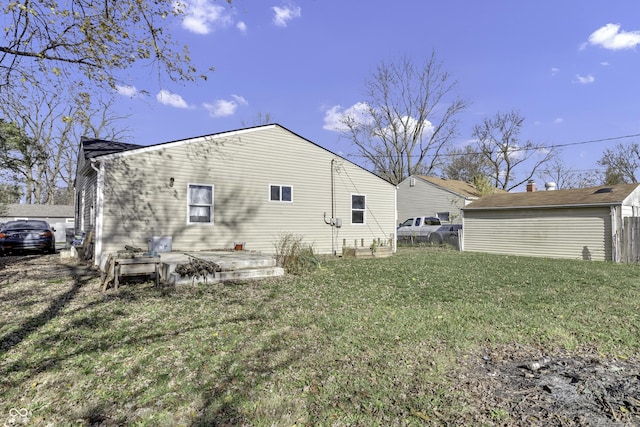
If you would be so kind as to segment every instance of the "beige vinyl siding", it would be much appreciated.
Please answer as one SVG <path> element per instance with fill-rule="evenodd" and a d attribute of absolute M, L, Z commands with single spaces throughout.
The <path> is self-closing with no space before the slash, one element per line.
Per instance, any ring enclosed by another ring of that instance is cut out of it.
<path fill-rule="evenodd" d="M 129 245 L 146 247 L 148 238 L 155 236 L 173 236 L 173 251 L 180 251 L 231 248 L 234 242 L 245 242 L 248 250 L 272 252 L 276 241 L 284 232 L 299 235 L 319 253 L 330 253 L 332 248 L 332 227 L 324 223 L 323 212 L 331 217 L 331 165 L 335 155 L 279 127 L 272 127 L 250 132 L 241 132 L 225 138 L 195 139 L 189 142 L 171 143 L 145 150 L 104 157 L 105 167 L 103 251 L 114 251 Z M 343 159 L 339 159 L 340 169 L 335 175 L 336 216 L 343 217 L 343 227 L 338 230 L 337 240 L 387 238 L 395 231 L 395 187 Z M 187 190 L 189 182 L 214 186 L 214 209 L 213 224 L 187 224 Z M 368 208 L 365 225 L 350 225 L 351 193 L 366 194 Z M 271 184 L 292 186 L 293 202 L 275 202 L 269 200 L 269 188 Z"/>
<path fill-rule="evenodd" d="M 87 232 L 94 229 L 95 221 L 95 210 L 97 182 L 97 175 L 94 173 L 88 173 L 88 175 L 84 175 L 76 182 L 77 187 L 76 191 L 79 196 L 76 201 L 80 203 L 80 206 L 75 206 L 78 211 L 78 218 L 79 222 L 75 225 L 77 232 Z"/>
<path fill-rule="evenodd" d="M 398 185 L 398 220 L 401 222 L 408 218 L 419 216 L 436 216 L 438 212 L 450 212 L 450 222 L 458 224 L 462 222 L 460 210 L 465 204 L 465 199 L 458 195 L 415 177 L 415 186 L 410 187 L 410 179 L 406 179 Z"/>
<path fill-rule="evenodd" d="M 464 250 L 506 254 L 576 259 L 612 260 L 612 233 L 609 207 L 596 208 L 505 210 L 469 210 L 465 212 L 464 225 Z"/>

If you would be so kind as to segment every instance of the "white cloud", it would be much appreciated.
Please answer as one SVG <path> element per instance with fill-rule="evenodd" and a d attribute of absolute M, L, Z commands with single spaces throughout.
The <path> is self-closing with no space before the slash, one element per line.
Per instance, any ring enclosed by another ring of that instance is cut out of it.
<path fill-rule="evenodd" d="M 232 96 L 237 104 L 242 105 L 248 105 L 248 101 L 243 97 L 238 95 L 233 94 Z"/>
<path fill-rule="evenodd" d="M 601 62 L 600 61 L 600 65 L 605 67 L 610 65 L 609 62 L 605 61 Z"/>
<path fill-rule="evenodd" d="M 560 124 L 564 122 L 564 119 L 560 117 L 559 117 L 554 120 L 554 124 Z"/>
<path fill-rule="evenodd" d="M 559 68 L 553 67 L 552 67 L 550 71 L 551 71 L 551 75 L 554 76 L 560 71 Z"/>
<path fill-rule="evenodd" d="M 576 75 L 576 83 L 585 84 L 589 84 L 594 82 L 595 80 L 595 78 L 590 74 L 586 76 Z"/>
<path fill-rule="evenodd" d="M 156 95 L 156 99 L 159 103 L 177 108 L 189 108 L 189 106 L 180 95 L 172 93 L 169 91 L 163 89 Z"/>
<path fill-rule="evenodd" d="M 338 105 L 327 109 L 325 113 L 323 129 L 340 132 L 344 131 L 348 129 L 345 123 L 346 120 L 362 124 L 371 124 L 373 121 L 370 112 L 370 106 L 364 102 L 359 102 L 344 110 Z M 408 116 L 398 119 L 397 127 L 404 127 L 408 133 L 414 132 L 420 123 L 413 118 Z M 431 122 L 425 120 L 422 127 L 422 136 L 427 137 L 433 133 L 434 127 Z M 390 135 L 392 131 L 392 125 L 380 131 L 384 134 Z"/>
<path fill-rule="evenodd" d="M 189 31 L 199 34 L 207 34 L 216 29 L 224 28 L 232 24 L 233 20 L 225 7 L 218 4 L 214 4 L 212 0 L 186 0 L 179 5 L 184 9 L 184 18 L 181 26 Z"/>
<path fill-rule="evenodd" d="M 236 28 L 242 33 L 246 33 L 247 32 L 247 28 L 246 24 L 242 21 L 240 21 L 236 24 Z"/>
<path fill-rule="evenodd" d="M 282 27 L 286 27 L 289 21 L 295 18 L 299 18 L 301 15 L 301 8 L 292 4 L 282 7 L 275 6 L 271 8 L 274 12 L 274 16 L 273 21 L 276 26 Z"/>
<path fill-rule="evenodd" d="M 404 128 L 408 134 L 411 134 L 418 131 L 419 123 L 414 117 L 404 116 L 396 124 L 395 128 Z M 430 121 L 426 120 L 422 124 L 422 138 L 426 137 L 432 134 L 434 130 L 434 126 Z M 394 129 L 390 124 L 387 128 L 383 129 L 383 133 L 387 134 L 387 137 L 391 138 L 393 137 Z"/>
<path fill-rule="evenodd" d="M 339 105 L 334 106 L 328 109 L 325 113 L 323 129 L 340 132 L 341 131 L 348 130 L 344 123 L 345 118 L 349 118 L 361 123 L 370 121 L 369 108 L 368 104 L 363 102 L 359 102 L 350 107 L 345 110 Z"/>
<path fill-rule="evenodd" d="M 138 93 L 138 92 L 135 86 L 123 85 L 125 86 L 117 85 L 115 87 L 116 92 L 120 95 L 128 97 L 135 97 Z"/>
<path fill-rule="evenodd" d="M 233 115 L 237 109 L 241 105 L 248 105 L 248 103 L 244 97 L 236 95 L 232 95 L 233 99 L 229 100 L 225 100 L 223 99 L 217 100 L 212 103 L 203 103 L 203 105 L 208 111 L 210 116 L 214 118 L 225 117 Z"/>
<path fill-rule="evenodd" d="M 640 44 L 640 32 L 636 31 L 620 31 L 620 25 L 609 23 L 595 31 L 588 37 L 588 43 L 595 46 L 600 46 L 604 48 L 612 50 L 631 49 Z"/>

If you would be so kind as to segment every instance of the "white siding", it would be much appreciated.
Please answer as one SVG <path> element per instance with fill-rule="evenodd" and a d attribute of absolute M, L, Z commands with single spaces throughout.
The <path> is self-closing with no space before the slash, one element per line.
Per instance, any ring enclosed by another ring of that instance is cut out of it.
<path fill-rule="evenodd" d="M 458 195 L 417 178 L 413 178 L 415 182 L 414 186 L 410 186 L 411 177 L 402 181 L 398 186 L 398 220 L 401 222 L 408 218 L 419 216 L 436 216 L 438 212 L 450 212 L 450 222 L 458 224 L 462 222 L 460 210 L 465 204 L 465 199 Z"/>
<path fill-rule="evenodd" d="M 395 187 L 348 161 L 338 158 L 334 175 L 335 216 L 342 218 L 342 228 L 335 230 L 324 222 L 331 217 L 332 203 L 331 166 L 335 155 L 279 127 L 270 127 L 251 132 L 240 133 L 228 138 L 197 139 L 187 143 L 173 143 L 145 150 L 104 157 L 105 167 L 103 251 L 109 252 L 121 249 L 127 244 L 147 248 L 147 240 L 153 236 L 172 236 L 173 251 L 180 251 L 233 248 L 233 242 L 246 242 L 246 249 L 271 253 L 279 236 L 287 232 L 299 235 L 319 253 L 341 252 L 343 238 L 351 245 L 355 239 L 364 239 L 368 246 L 373 239 L 387 239 L 395 232 Z M 187 224 L 187 183 L 194 183 L 214 185 L 214 224 Z M 351 197 L 354 193 L 366 195 L 366 224 L 351 225 Z M 293 202 L 273 202 L 269 200 L 269 184 L 292 186 Z"/>
<path fill-rule="evenodd" d="M 612 260 L 612 237 L 610 207 L 598 208 L 550 209 L 465 211 L 464 222 L 464 250 L 493 253 L 575 259 Z"/>

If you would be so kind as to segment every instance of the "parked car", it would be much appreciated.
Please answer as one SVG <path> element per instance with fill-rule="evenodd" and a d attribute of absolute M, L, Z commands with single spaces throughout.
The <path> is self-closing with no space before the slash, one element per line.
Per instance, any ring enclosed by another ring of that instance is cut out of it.
<path fill-rule="evenodd" d="M 17 221 L 9 221 L 3 224 L 0 228 L 0 253 L 5 254 L 23 251 L 34 251 L 46 253 L 55 253 L 55 231 L 48 222 L 40 220 L 19 220 Z"/>
<path fill-rule="evenodd" d="M 439 218 L 427 216 L 409 218 L 399 224 L 396 233 L 399 241 L 410 241 L 415 243 L 422 242 L 427 242 L 435 244 L 440 244 L 444 242 L 447 236 L 457 235 L 462 226 L 458 224 L 453 224 L 443 225 Z"/>

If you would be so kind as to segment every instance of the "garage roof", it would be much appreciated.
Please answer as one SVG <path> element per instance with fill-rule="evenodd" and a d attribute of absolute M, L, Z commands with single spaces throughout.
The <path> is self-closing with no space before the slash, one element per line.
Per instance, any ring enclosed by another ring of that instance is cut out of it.
<path fill-rule="evenodd" d="M 607 205 L 621 205 L 626 198 L 637 189 L 640 184 L 625 184 L 563 190 L 508 193 L 497 193 L 483 196 L 463 208 L 465 210 L 513 209 L 522 208 L 538 208 Z"/>
<path fill-rule="evenodd" d="M 466 182 L 457 180 L 453 180 L 441 178 L 430 176 L 420 175 L 416 175 L 416 177 L 437 186 L 455 193 L 466 198 L 471 198 L 471 199 L 480 197 L 481 193 L 477 189 L 476 187 Z"/>

